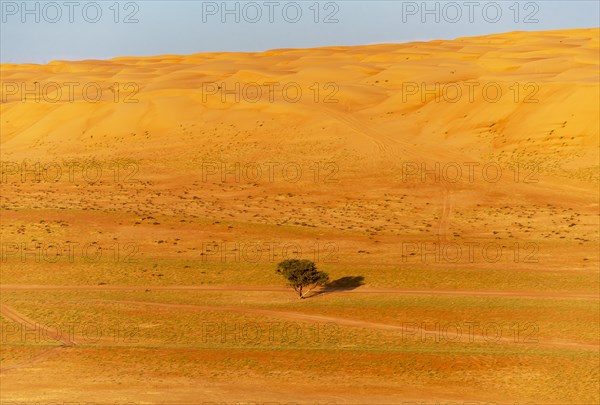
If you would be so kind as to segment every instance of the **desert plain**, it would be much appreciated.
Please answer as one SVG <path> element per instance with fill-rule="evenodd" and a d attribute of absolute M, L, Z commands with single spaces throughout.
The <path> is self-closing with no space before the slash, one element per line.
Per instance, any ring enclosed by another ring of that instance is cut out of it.
<path fill-rule="evenodd" d="M 281 49 L 257 53 L 212 53 L 54 62 L 45 65 L 1 64 L 1 125 L 1 403 L 113 403 L 160 404 L 224 403 L 373 404 L 597 404 L 600 400 L 599 249 L 599 29 L 576 29 L 559 31 L 517 32 L 428 42 L 306 49 Z M 289 257 L 310 259 L 330 275 L 331 283 L 299 300 L 275 271 L 278 262 Z"/>

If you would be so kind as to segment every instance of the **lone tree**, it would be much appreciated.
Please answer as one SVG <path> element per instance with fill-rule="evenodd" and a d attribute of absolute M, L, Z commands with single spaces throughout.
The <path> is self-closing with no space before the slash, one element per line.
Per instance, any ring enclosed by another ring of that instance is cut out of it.
<path fill-rule="evenodd" d="M 309 260 L 288 259 L 283 261 L 278 264 L 276 272 L 282 275 L 288 280 L 288 284 L 298 293 L 299 299 L 304 299 L 304 294 L 309 292 L 316 287 L 323 285 L 329 281 L 329 277 L 327 273 L 317 270 L 315 263 Z M 304 290 L 305 286 L 309 288 L 305 292 Z"/>

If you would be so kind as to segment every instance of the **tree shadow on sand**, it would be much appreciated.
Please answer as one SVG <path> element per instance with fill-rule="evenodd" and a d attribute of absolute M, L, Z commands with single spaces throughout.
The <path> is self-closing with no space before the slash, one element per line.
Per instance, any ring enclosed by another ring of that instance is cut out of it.
<path fill-rule="evenodd" d="M 336 292 L 340 292 L 353 290 L 363 285 L 364 285 L 364 276 L 347 276 L 334 280 L 326 284 L 320 289 L 314 292 L 309 296 L 312 297 L 328 294 Z"/>

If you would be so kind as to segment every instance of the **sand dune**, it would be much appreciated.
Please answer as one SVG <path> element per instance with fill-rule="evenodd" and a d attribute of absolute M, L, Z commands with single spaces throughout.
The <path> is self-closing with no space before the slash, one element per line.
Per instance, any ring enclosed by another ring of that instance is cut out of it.
<path fill-rule="evenodd" d="M 254 54 L 240 53 L 140 58 L 117 58 L 109 61 L 53 62 L 47 65 L 5 65 L 1 67 L 4 83 L 23 83 L 31 89 L 36 81 L 41 87 L 42 103 L 18 102 L 31 95 L 4 87 L 2 109 L 2 140 L 4 156 L 18 159 L 37 152 L 57 156 L 72 152 L 74 147 L 102 138 L 103 144 L 94 145 L 94 153 L 142 157 L 144 148 L 175 140 L 169 130 L 182 125 L 198 124 L 189 137 L 200 144 L 214 141 L 200 129 L 203 124 L 225 122 L 252 130 L 255 123 L 241 115 L 246 111 L 260 113 L 261 120 L 272 121 L 271 131 L 252 131 L 253 140 L 271 137 L 273 131 L 293 130 L 295 139 L 309 137 L 310 127 L 321 125 L 324 108 L 353 115 L 374 130 L 387 135 L 380 141 L 389 145 L 406 142 L 454 152 L 466 158 L 539 163 L 563 181 L 570 176 L 557 166 L 573 162 L 573 155 L 581 155 L 576 165 L 583 170 L 593 168 L 596 164 L 594 148 L 598 146 L 597 121 L 590 119 L 598 110 L 597 29 L 538 33 L 516 33 L 425 43 L 324 48 L 313 50 L 281 50 Z M 348 148 L 370 159 L 398 160 L 406 158 L 405 154 L 379 155 L 377 149 L 363 149 L 365 143 L 358 134 L 341 138 L 327 125 L 318 138 L 339 148 Z M 101 88 L 100 102 L 86 102 L 82 89 L 87 85 L 88 98 L 94 99 Z M 309 156 L 315 152 L 312 144 L 294 152 Z M 64 83 L 76 82 L 72 96 Z M 149 135 L 142 140 L 139 134 L 147 131 Z M 289 125 L 291 117 L 300 125 Z"/>

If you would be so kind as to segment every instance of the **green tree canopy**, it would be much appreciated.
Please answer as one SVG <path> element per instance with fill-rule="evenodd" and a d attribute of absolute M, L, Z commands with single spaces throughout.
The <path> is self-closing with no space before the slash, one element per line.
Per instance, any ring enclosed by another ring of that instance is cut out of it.
<path fill-rule="evenodd" d="M 329 281 L 329 277 L 327 273 L 317 270 L 316 264 L 309 260 L 289 259 L 278 263 L 276 272 L 284 276 L 287 280 L 289 285 L 297 292 L 300 299 L 304 298 L 304 294 L 309 292 L 316 287 L 323 285 Z"/>

